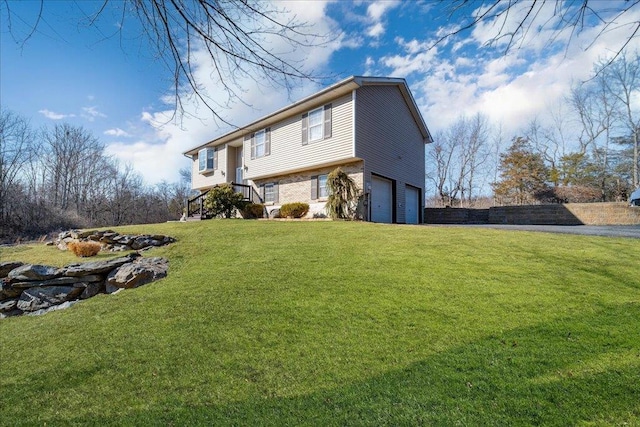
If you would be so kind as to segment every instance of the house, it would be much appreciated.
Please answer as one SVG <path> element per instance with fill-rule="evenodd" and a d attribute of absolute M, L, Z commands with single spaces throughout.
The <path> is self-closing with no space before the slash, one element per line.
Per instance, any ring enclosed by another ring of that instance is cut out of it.
<path fill-rule="evenodd" d="M 204 194 L 207 190 L 219 184 L 230 183 L 249 200 L 264 203 L 269 212 L 288 202 L 305 202 L 310 204 L 310 215 L 323 212 L 327 196 L 326 181 L 328 173 L 339 166 L 353 178 L 363 194 L 360 205 L 361 215 L 365 220 L 389 223 L 421 223 L 423 214 L 425 177 L 425 144 L 432 142 L 432 138 L 405 80 L 398 78 L 353 76 L 240 128 L 185 152 L 185 156 L 192 158 L 192 187 Z M 190 203 L 197 205 L 197 198 Z"/>

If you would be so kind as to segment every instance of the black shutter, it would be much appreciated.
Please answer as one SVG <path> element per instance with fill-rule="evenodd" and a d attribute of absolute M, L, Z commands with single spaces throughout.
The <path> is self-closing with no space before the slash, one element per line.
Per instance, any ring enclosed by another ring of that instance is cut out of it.
<path fill-rule="evenodd" d="M 332 104 L 328 104 L 324 106 L 324 139 L 331 138 L 332 134 Z"/>
<path fill-rule="evenodd" d="M 304 113 L 302 116 L 302 145 L 307 145 L 308 143 L 308 113 Z"/>
<path fill-rule="evenodd" d="M 311 200 L 316 200 L 318 197 L 318 176 L 311 176 Z"/>

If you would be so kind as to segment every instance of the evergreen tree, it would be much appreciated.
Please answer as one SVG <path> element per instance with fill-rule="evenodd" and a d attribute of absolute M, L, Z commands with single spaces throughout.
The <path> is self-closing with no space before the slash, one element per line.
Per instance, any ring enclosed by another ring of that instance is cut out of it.
<path fill-rule="evenodd" d="M 500 155 L 500 162 L 499 166 L 500 180 L 493 184 L 495 196 L 502 204 L 515 204 L 519 205 L 532 203 L 536 201 L 536 194 L 546 189 L 549 172 L 541 156 L 533 152 L 528 140 L 517 136 L 513 141 L 507 152 Z"/>

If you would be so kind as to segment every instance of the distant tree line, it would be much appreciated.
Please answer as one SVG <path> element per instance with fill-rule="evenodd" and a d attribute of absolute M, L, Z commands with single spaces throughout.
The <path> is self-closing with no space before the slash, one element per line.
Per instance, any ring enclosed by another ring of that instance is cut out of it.
<path fill-rule="evenodd" d="M 603 60 L 595 64 L 592 77 L 588 81 L 575 84 L 559 105 L 550 112 L 551 125 L 542 125 L 537 118 L 532 118 L 511 141 L 508 147 L 504 146 L 501 126 L 492 125 L 486 116 L 479 114 L 471 118 L 462 117 L 449 127 L 436 135 L 427 155 L 427 180 L 436 189 L 428 204 L 438 206 L 477 206 L 481 201 L 487 205 L 487 187 L 492 190 L 489 203 L 499 205 L 549 203 L 623 201 L 640 185 L 640 102 L 640 55 L 622 52 L 613 60 Z"/>
<path fill-rule="evenodd" d="M 105 154 L 105 146 L 85 128 L 62 124 L 40 130 L 34 129 L 27 119 L 7 109 L 0 109 L 0 241 L 9 241 L 18 237 L 34 237 L 62 229 L 163 222 L 172 219 L 179 219 L 185 206 L 185 202 L 190 193 L 190 174 L 188 170 L 181 170 L 182 180 L 176 183 L 163 182 L 153 186 L 145 185 L 140 175 L 136 174 L 130 165 L 123 166 L 115 159 Z"/>

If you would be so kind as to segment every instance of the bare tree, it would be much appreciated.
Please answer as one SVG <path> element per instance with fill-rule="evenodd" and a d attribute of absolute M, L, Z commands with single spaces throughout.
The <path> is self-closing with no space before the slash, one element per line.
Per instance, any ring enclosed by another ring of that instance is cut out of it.
<path fill-rule="evenodd" d="M 294 59 L 292 52 L 305 47 L 320 45 L 330 40 L 330 35 L 313 34 L 311 26 L 290 16 L 285 9 L 277 7 L 270 2 L 255 0 L 228 0 L 222 1 L 200 0 L 104 0 L 95 5 L 95 10 L 87 15 L 86 24 L 96 32 L 101 32 L 98 23 L 101 18 L 118 21 L 118 32 L 122 38 L 123 28 L 131 28 L 128 24 L 132 19 L 142 30 L 142 37 L 165 65 L 173 80 L 173 92 L 177 110 L 184 113 L 183 100 L 194 94 L 213 114 L 218 119 L 226 123 L 220 114 L 220 108 L 228 107 L 232 101 L 242 101 L 243 97 L 240 79 L 248 77 L 262 83 L 289 90 L 298 80 L 314 78 L 314 71 L 305 69 L 303 61 Z M 10 0 L 4 0 L 3 4 L 7 15 L 6 22 L 15 39 L 23 44 L 37 32 L 47 5 L 44 0 L 40 0 L 40 8 L 25 36 L 17 34 L 13 27 L 13 21 L 26 21 L 25 17 L 13 14 Z M 212 70 L 206 78 L 214 81 L 226 94 L 226 100 L 215 99 L 206 92 L 198 76 L 198 59 L 203 53 L 210 59 Z"/>
<path fill-rule="evenodd" d="M 33 153 L 32 146 L 34 138 L 34 133 L 28 121 L 24 118 L 8 110 L 3 110 L 0 110 L 0 222 L 3 228 L 8 226 L 10 222 L 11 206 L 16 200 L 15 196 L 18 189 L 21 175 Z M 0 230 L 0 235 L 4 233 L 7 230 Z"/>
<path fill-rule="evenodd" d="M 80 202 L 83 197 L 83 191 L 91 180 L 94 172 L 92 165 L 102 156 L 104 146 L 88 131 L 81 127 L 75 127 L 68 124 L 61 124 L 56 126 L 51 130 L 45 130 L 43 136 L 45 143 L 45 149 L 43 154 L 47 156 L 47 161 L 43 163 L 47 173 L 47 192 L 53 205 L 63 210 L 70 208 L 72 203 L 78 214 L 80 210 Z"/>
<path fill-rule="evenodd" d="M 639 162 L 640 134 L 640 110 L 637 105 L 636 98 L 640 93 L 640 56 L 637 52 L 628 58 L 626 53 L 622 53 L 616 60 L 606 65 L 606 67 L 603 71 L 606 77 L 605 81 L 609 94 L 618 101 L 620 108 L 620 116 L 626 131 L 630 138 L 633 153 L 632 180 L 633 187 L 636 188 L 640 185 Z"/>
<path fill-rule="evenodd" d="M 533 36 L 547 37 L 547 41 L 550 45 L 560 38 L 565 37 L 568 47 L 578 36 L 595 23 L 601 25 L 600 31 L 594 35 L 586 49 L 592 46 L 607 33 L 613 31 L 624 31 L 626 36 L 620 45 L 609 47 L 614 54 L 608 63 L 610 64 L 623 53 L 632 40 L 640 35 L 640 20 L 635 20 L 631 12 L 640 4 L 640 0 L 630 0 L 622 2 L 606 2 L 595 0 L 566 1 L 562 0 L 539 1 L 519 0 L 454 0 L 450 2 L 449 14 L 450 20 L 457 20 L 462 23 L 442 33 L 433 45 L 435 46 L 452 37 L 481 25 L 495 29 L 494 35 L 488 40 L 487 44 L 501 47 L 505 54 L 514 49 L 519 49 Z M 547 29 L 546 36 L 542 34 Z"/>
<path fill-rule="evenodd" d="M 597 167 L 602 201 L 606 200 L 608 196 L 609 160 L 609 143 L 618 115 L 619 105 L 618 98 L 609 93 L 606 73 L 600 73 L 601 68 L 609 63 L 596 64 L 594 72 L 594 78 L 573 87 L 569 100 L 569 104 L 577 116 L 580 127 L 580 134 L 579 138 L 581 153 L 585 153 L 590 147 L 595 167 Z"/>
<path fill-rule="evenodd" d="M 428 174 L 427 178 L 434 182 L 441 204 L 450 205 L 454 203 L 471 205 L 475 192 L 478 188 L 477 182 L 479 178 L 479 168 L 486 162 L 490 155 L 490 151 L 488 147 L 489 127 L 487 117 L 478 114 L 470 119 L 462 117 L 447 130 L 438 134 L 428 156 L 434 163 L 433 173 Z"/>

